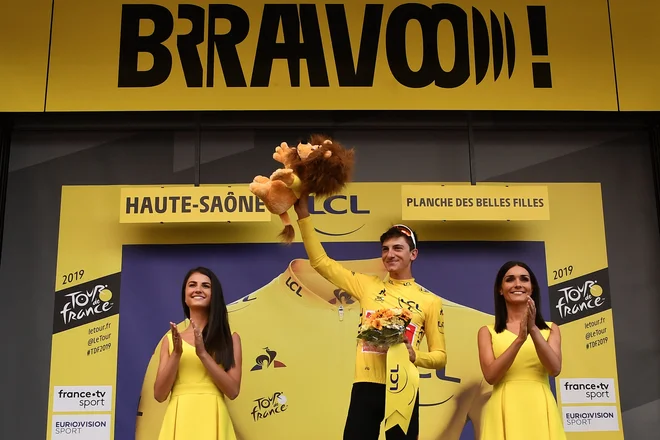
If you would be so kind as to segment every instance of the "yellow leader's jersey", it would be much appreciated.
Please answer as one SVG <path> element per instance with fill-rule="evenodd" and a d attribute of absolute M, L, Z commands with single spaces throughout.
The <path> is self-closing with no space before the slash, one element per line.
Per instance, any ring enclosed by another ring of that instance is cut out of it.
<path fill-rule="evenodd" d="M 398 280 L 370 275 L 347 269 L 343 265 L 328 257 L 314 230 L 310 216 L 298 221 L 306 250 L 312 267 L 328 281 L 347 292 L 358 300 L 362 308 L 361 315 L 361 323 L 373 313 L 382 308 L 403 308 L 411 311 L 412 319 L 405 334 L 416 353 L 415 366 L 433 369 L 444 369 L 446 362 L 444 327 L 444 318 L 441 299 L 416 283 L 414 279 Z M 365 382 L 386 383 L 386 358 L 387 350 L 379 350 L 359 339 L 356 349 L 355 382 Z M 428 343 L 428 352 L 419 352 L 420 344 L 425 335 Z"/>
<path fill-rule="evenodd" d="M 355 349 L 357 329 L 360 322 L 360 305 L 352 296 L 323 279 L 310 265 L 308 260 L 294 260 L 284 272 L 267 285 L 228 306 L 231 329 L 241 335 L 243 364 L 241 391 L 237 399 L 226 402 L 239 440 L 276 440 L 303 439 L 334 440 L 342 437 L 355 370 Z M 444 373 L 420 367 L 420 440 L 458 440 L 468 417 L 478 427 L 479 415 L 491 388 L 483 381 L 477 354 L 476 335 L 480 326 L 493 322 L 492 316 L 443 300 L 446 346 L 450 356 Z M 151 360 L 145 378 L 139 407 L 136 440 L 151 440 L 157 437 L 166 404 L 160 404 L 153 399 L 153 384 L 158 363 L 159 346 Z M 341 262 L 347 269 L 385 279 L 387 275 L 380 259 Z M 419 354 L 424 353 L 426 344 L 422 343 Z M 184 322 L 179 325 L 181 330 L 188 324 Z"/>

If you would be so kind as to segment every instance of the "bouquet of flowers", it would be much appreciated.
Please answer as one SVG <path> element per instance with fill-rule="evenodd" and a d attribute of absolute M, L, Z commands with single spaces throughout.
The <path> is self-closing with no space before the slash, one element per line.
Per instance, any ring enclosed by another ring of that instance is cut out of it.
<path fill-rule="evenodd" d="M 398 308 L 392 309 L 381 309 L 367 316 L 364 322 L 360 327 L 358 334 L 358 339 L 361 339 L 370 346 L 385 349 L 395 344 L 404 342 L 406 329 L 412 318 L 412 314 L 407 310 Z"/>

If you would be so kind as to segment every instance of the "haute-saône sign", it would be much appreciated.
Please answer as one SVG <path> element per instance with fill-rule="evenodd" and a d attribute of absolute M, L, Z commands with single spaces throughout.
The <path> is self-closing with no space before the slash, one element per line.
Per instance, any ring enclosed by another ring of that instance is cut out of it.
<path fill-rule="evenodd" d="M 353 1 L 345 3 L 313 1 L 298 3 L 248 1 L 216 2 L 191 0 L 117 1 L 59 0 L 55 3 L 46 111 L 161 110 L 470 109 L 532 110 L 617 110 L 616 93 L 607 4 L 600 0 L 581 0 L 577 9 L 573 0 L 540 0 L 525 2 L 510 0 L 454 0 L 450 2 Z"/>
<path fill-rule="evenodd" d="M 430 220 L 434 221 L 449 220 L 473 220 L 477 221 L 488 220 L 549 220 L 550 216 L 547 186 L 529 186 L 461 185 L 402 185 L 402 220 L 406 221 L 415 220 Z"/>
<path fill-rule="evenodd" d="M 270 222 L 272 215 L 266 209 L 264 203 L 250 192 L 247 186 L 232 186 L 174 187 L 162 186 L 164 187 L 133 187 L 121 189 L 120 204 L 120 223 L 187 223 L 210 222 Z"/>

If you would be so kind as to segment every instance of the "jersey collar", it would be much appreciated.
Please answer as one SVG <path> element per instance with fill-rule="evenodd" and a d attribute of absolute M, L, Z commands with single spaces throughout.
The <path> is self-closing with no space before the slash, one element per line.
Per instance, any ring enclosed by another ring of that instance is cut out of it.
<path fill-rule="evenodd" d="M 415 280 L 414 278 L 406 279 L 393 279 L 391 278 L 389 273 L 388 272 L 384 278 L 384 282 L 391 285 L 406 287 L 407 286 L 413 285 L 415 284 Z"/>

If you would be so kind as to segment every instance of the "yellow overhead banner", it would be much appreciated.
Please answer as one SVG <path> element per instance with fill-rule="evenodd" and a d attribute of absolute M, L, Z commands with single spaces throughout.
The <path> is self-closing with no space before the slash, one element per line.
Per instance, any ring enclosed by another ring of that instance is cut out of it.
<path fill-rule="evenodd" d="M 44 111 L 46 92 L 46 81 L 48 62 L 52 0 L 25 0 L 15 1 L 5 0 L 0 3 L 0 112 L 39 112 Z"/>
<path fill-rule="evenodd" d="M 271 215 L 266 209 L 264 203 L 250 192 L 247 186 L 237 186 L 172 187 L 129 187 L 121 189 L 119 218 L 121 223 L 183 223 L 216 222 L 271 222 Z"/>
<path fill-rule="evenodd" d="M 607 3 L 601 0 L 581 0 L 579 9 L 572 0 L 498 1 L 492 0 L 403 2 L 399 0 L 335 2 L 310 1 L 299 3 L 276 1 L 211 2 L 195 0 L 117 1 L 55 0 L 47 111 L 218 110 L 500 109 L 505 110 L 617 110 L 616 93 Z"/>
<path fill-rule="evenodd" d="M 653 31 L 660 4 L 644 0 L 581 0 L 579 9 L 572 0 L 468 0 L 403 2 L 399 0 L 335 2 L 238 1 L 225 3 L 196 0 L 138 0 L 91 2 L 83 0 L 26 0 L 0 4 L 0 112 L 84 111 L 287 110 L 552 110 L 660 111 L 659 59 L 660 39 Z"/>
<path fill-rule="evenodd" d="M 402 201 L 402 217 L 403 221 L 424 220 L 543 220 L 550 220 L 550 212 L 547 186 L 524 186 L 460 185 L 402 185 L 401 191 Z"/>

